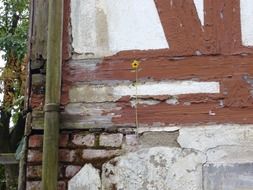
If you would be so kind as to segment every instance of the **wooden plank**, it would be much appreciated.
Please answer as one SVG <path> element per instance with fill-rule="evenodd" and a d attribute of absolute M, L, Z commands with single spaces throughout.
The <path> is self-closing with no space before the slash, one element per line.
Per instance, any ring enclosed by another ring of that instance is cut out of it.
<path fill-rule="evenodd" d="M 0 156 L 0 164 L 6 165 L 7 163 L 7 165 L 12 164 L 18 164 L 19 162 L 20 161 L 16 160 L 15 155 L 15 153 L 1 153 Z"/>

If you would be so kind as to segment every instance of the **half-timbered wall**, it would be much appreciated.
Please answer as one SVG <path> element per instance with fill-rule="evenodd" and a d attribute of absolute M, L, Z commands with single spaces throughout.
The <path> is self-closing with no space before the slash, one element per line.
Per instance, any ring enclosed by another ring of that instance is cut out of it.
<path fill-rule="evenodd" d="M 59 185 L 60 189 L 78 189 L 131 190 L 135 189 L 194 190 L 220 190 L 253 189 L 253 154 L 252 150 L 253 130 L 253 1 L 248 0 L 76 0 L 65 0 L 64 17 L 61 112 L 61 121 Z M 43 124 L 44 65 L 46 61 L 46 26 L 47 0 L 39 2 L 33 0 L 32 7 L 31 60 L 32 90 L 30 98 L 32 110 L 31 133 L 29 143 L 27 175 L 27 189 L 36 189 L 40 186 L 41 174 L 41 160 Z M 131 65 L 134 60 L 139 61 L 139 66 L 136 70 Z"/>

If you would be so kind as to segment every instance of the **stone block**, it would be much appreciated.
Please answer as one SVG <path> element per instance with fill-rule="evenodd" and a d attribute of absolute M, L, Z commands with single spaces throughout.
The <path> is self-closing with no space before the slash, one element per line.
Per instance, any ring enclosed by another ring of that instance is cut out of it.
<path fill-rule="evenodd" d="M 235 163 L 234 164 L 228 163 L 209 163 L 204 165 L 203 173 L 204 183 L 204 190 L 252 190 L 253 188 L 253 163 L 239 163 L 241 164 Z"/>
<path fill-rule="evenodd" d="M 164 146 L 173 147 L 179 147 L 179 145 L 177 142 L 177 140 L 179 133 L 180 132 L 176 131 L 174 132 L 147 132 L 143 133 L 140 137 L 140 142 L 141 146 L 146 147 Z"/>
<path fill-rule="evenodd" d="M 99 140 L 99 144 L 100 146 L 111 147 L 120 147 L 122 145 L 123 135 L 120 133 L 116 133 L 118 134 L 101 134 Z"/>
<path fill-rule="evenodd" d="M 65 176 L 68 178 L 73 177 L 76 173 L 80 171 L 81 167 L 82 166 L 78 166 L 70 165 L 66 167 Z"/>
<path fill-rule="evenodd" d="M 100 159 L 111 158 L 117 156 L 119 156 L 121 154 L 121 150 L 113 150 L 97 149 L 86 149 L 84 150 L 83 150 L 82 154 L 82 158 L 86 160 Z"/>
<path fill-rule="evenodd" d="M 93 134 L 74 134 L 73 136 L 72 143 L 79 146 L 84 146 L 91 147 L 95 145 L 95 135 Z"/>
<path fill-rule="evenodd" d="M 96 169 L 90 164 L 86 164 L 68 183 L 68 190 L 101 190 L 101 182 L 99 172 L 100 171 Z"/>

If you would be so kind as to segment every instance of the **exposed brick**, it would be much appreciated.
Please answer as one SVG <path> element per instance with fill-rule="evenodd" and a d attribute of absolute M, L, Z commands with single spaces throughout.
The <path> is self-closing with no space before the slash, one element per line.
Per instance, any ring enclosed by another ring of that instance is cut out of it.
<path fill-rule="evenodd" d="M 28 181 L 26 184 L 26 190 L 41 190 L 41 181 Z"/>
<path fill-rule="evenodd" d="M 43 147 L 43 135 L 33 135 L 29 137 L 29 147 L 32 148 L 36 148 Z M 62 147 L 66 147 L 68 143 L 69 138 L 69 134 L 61 134 L 59 140 L 59 146 Z"/>
<path fill-rule="evenodd" d="M 65 174 L 67 178 L 72 178 L 78 171 L 79 173 L 79 171 L 81 168 L 81 166 L 78 166 L 70 165 L 66 167 L 66 169 Z"/>
<path fill-rule="evenodd" d="M 60 147 L 66 147 L 68 144 L 69 138 L 69 134 L 65 133 L 64 133 L 60 135 L 59 144 Z"/>
<path fill-rule="evenodd" d="M 75 155 L 75 151 L 73 150 L 63 149 L 59 149 L 59 161 L 67 162 L 71 162 L 74 161 Z M 28 154 L 27 161 L 30 162 L 41 162 L 42 160 L 42 152 L 39 150 L 28 150 Z"/>
<path fill-rule="evenodd" d="M 28 181 L 26 184 L 26 190 L 41 190 L 42 188 L 42 182 L 40 181 Z M 66 183 L 64 181 L 60 181 L 59 180 L 57 189 L 60 190 L 66 190 Z"/>
<path fill-rule="evenodd" d="M 30 178 L 41 178 L 42 174 L 42 166 L 27 166 L 27 177 Z"/>
<path fill-rule="evenodd" d="M 118 134 L 101 134 L 99 140 L 99 142 L 100 146 L 111 147 L 120 147 L 122 144 L 123 135 L 120 133 L 116 133 Z"/>
<path fill-rule="evenodd" d="M 27 159 L 28 162 L 41 162 L 42 160 L 42 152 L 39 150 L 28 150 L 28 154 Z"/>
<path fill-rule="evenodd" d="M 77 134 L 73 135 L 73 138 L 72 143 L 79 146 L 84 146 L 91 147 L 95 145 L 95 135 L 93 134 Z"/>
<path fill-rule="evenodd" d="M 120 155 L 121 154 L 121 150 L 112 150 L 96 149 L 85 149 L 84 151 L 83 149 L 83 153 L 82 155 L 83 159 L 87 160 L 98 159 L 109 158 Z"/>
<path fill-rule="evenodd" d="M 73 162 L 75 159 L 75 151 L 73 150 L 64 149 L 60 149 L 59 152 L 59 161 L 68 162 Z"/>
<path fill-rule="evenodd" d="M 29 147 L 33 148 L 42 147 L 43 145 L 43 136 L 41 135 L 33 135 L 29 137 Z"/>
<path fill-rule="evenodd" d="M 63 181 L 59 181 L 58 184 L 58 190 L 66 190 L 67 188 L 66 187 L 66 183 Z"/>

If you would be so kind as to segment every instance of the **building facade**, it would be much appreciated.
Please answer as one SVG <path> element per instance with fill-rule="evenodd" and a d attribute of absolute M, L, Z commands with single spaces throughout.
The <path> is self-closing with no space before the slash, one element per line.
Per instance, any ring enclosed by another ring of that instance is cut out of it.
<path fill-rule="evenodd" d="M 98 0 L 64 0 L 64 15 L 62 68 L 61 116 L 59 151 L 59 189 L 116 190 L 235 190 L 241 189 L 246 190 L 253 189 L 253 47 L 253 2 L 248 0 Z M 41 184 L 41 169 L 42 157 L 45 78 L 47 35 L 48 0 L 32 1 L 31 3 L 30 48 L 30 64 L 31 86 L 29 100 L 32 111 L 29 124 L 30 132 L 28 145 L 26 182 L 28 190 L 39 189 Z"/>

